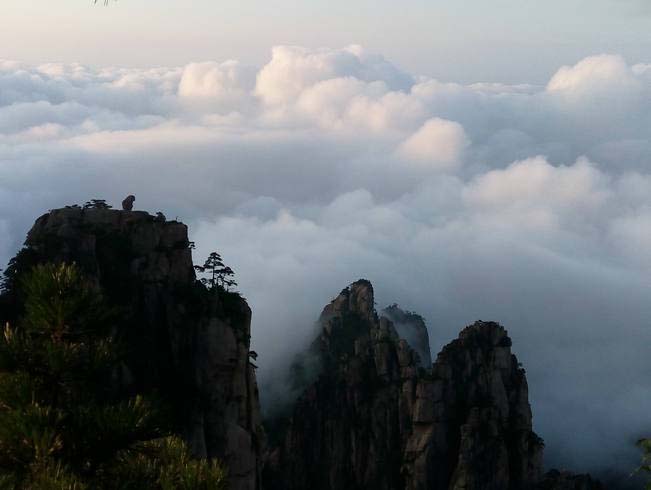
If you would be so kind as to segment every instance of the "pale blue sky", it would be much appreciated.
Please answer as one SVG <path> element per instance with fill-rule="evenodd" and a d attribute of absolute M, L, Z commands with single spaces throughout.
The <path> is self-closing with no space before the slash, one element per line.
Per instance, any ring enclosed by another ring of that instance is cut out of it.
<path fill-rule="evenodd" d="M 86 64 L 132 66 L 179 65 L 195 60 L 220 60 L 235 58 L 257 66 L 268 60 L 270 47 L 277 44 L 296 44 L 311 47 L 339 47 L 355 43 L 382 54 L 409 72 L 434 76 L 446 80 L 471 81 L 544 82 L 560 65 L 574 62 L 588 55 L 606 52 L 623 54 L 629 62 L 651 61 L 651 2 L 644 0 L 397 0 L 281 0 L 277 1 L 247 0 L 230 1 L 200 0 L 119 0 L 106 7 L 92 4 L 91 0 L 2 0 L 0 11 L 0 58 L 32 62 L 55 61 L 79 61 Z"/>

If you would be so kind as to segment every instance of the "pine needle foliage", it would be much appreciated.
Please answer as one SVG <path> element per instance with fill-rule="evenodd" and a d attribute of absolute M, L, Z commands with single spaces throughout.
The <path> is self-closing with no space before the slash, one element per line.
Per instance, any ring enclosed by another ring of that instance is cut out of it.
<path fill-rule="evenodd" d="M 0 336 L 0 490 L 43 490 L 128 489 L 132 488 L 222 490 L 225 484 L 225 470 L 216 462 L 193 460 L 185 444 L 179 439 L 170 436 L 162 418 L 150 399 L 140 395 L 116 396 L 112 376 L 122 361 L 120 345 L 111 334 L 117 313 L 106 305 L 96 286 L 85 278 L 74 264 L 46 264 L 37 266 L 23 278 L 22 287 L 25 292 L 24 316 L 16 327 L 6 324 Z"/>
<path fill-rule="evenodd" d="M 200 279 L 200 282 L 210 290 L 217 290 L 228 291 L 230 287 L 237 286 L 237 282 L 233 279 L 234 273 L 233 269 L 225 265 L 221 256 L 218 252 L 212 252 L 208 257 L 202 266 L 194 266 L 196 271 L 207 276 Z"/>
<path fill-rule="evenodd" d="M 646 484 L 645 489 L 647 490 L 651 490 L 651 437 L 646 439 L 642 439 L 637 442 L 638 447 L 642 450 L 642 461 L 637 471 L 639 473 L 644 473 L 649 479 Z"/>

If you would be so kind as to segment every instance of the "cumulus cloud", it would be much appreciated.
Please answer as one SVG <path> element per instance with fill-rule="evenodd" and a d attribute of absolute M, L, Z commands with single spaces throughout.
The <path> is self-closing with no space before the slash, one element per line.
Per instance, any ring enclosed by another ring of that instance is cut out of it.
<path fill-rule="evenodd" d="M 291 103 L 305 89 L 319 82 L 344 77 L 352 77 L 364 82 L 384 81 L 391 89 L 406 89 L 413 83 L 410 76 L 403 73 L 381 56 L 369 54 L 361 46 L 353 46 L 340 50 L 322 49 L 316 51 L 294 46 L 279 46 L 272 49 L 272 60 L 259 71 L 257 79 L 256 92 L 267 104 L 278 104 Z"/>
<path fill-rule="evenodd" d="M 94 70 L 80 65 L 0 63 L 0 261 L 4 264 L 17 249 L 32 221 L 46 209 L 100 197 L 118 204 L 126 194 L 135 193 L 139 207 L 182 219 L 190 225 L 199 258 L 217 248 L 237 272 L 239 285 L 254 307 L 253 343 L 260 356 L 262 395 L 269 401 L 274 380 L 293 354 L 311 339 L 319 309 L 346 284 L 362 276 L 374 281 L 380 306 L 396 301 L 428 319 L 434 354 L 465 325 L 479 318 L 504 322 L 514 340 L 514 349 L 527 369 L 537 431 L 546 439 L 549 463 L 580 469 L 615 467 L 626 474 L 636 462 L 632 441 L 651 426 L 648 349 L 651 339 L 648 293 L 651 271 L 651 69 L 644 63 L 630 65 L 619 56 L 599 55 L 559 69 L 546 86 L 450 83 L 405 73 L 380 56 L 353 45 L 343 49 L 273 48 L 268 64 L 254 70 L 235 61 L 195 63 L 179 68 Z"/>
<path fill-rule="evenodd" d="M 587 96 L 605 92 L 614 92 L 620 95 L 628 95 L 629 90 L 641 88 L 632 68 L 628 66 L 624 59 L 620 56 L 614 55 L 601 55 L 585 58 L 573 66 L 562 66 L 547 84 L 547 91 L 570 93 L 582 96 Z"/>
<path fill-rule="evenodd" d="M 399 153 L 408 159 L 416 163 L 445 171 L 453 170 L 461 164 L 462 155 L 469 143 L 468 139 L 462 126 L 458 123 L 437 118 L 433 118 L 428 120 L 400 146 Z"/>
<path fill-rule="evenodd" d="M 237 61 L 232 60 L 221 63 L 212 62 L 192 63 L 184 67 L 178 88 L 178 95 L 187 102 L 194 105 L 193 109 L 208 111 L 216 111 L 228 109 L 241 112 L 247 109 L 251 101 L 250 93 L 255 84 L 255 69 L 243 66 Z"/>

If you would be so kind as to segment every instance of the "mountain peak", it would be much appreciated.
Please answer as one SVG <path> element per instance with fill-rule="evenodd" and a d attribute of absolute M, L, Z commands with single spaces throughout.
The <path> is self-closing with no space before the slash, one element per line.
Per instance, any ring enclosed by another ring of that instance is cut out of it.
<path fill-rule="evenodd" d="M 349 314 L 354 314 L 365 319 L 371 319 L 376 315 L 375 310 L 374 291 L 371 282 L 365 279 L 359 279 L 341 291 L 339 295 L 328 305 L 324 309 L 321 316 L 322 321 L 330 318 L 334 316 L 339 316 Z"/>

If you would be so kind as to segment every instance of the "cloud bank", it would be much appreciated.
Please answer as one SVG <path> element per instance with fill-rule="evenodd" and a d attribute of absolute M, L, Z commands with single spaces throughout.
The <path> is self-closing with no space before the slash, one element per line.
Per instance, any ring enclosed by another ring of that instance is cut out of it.
<path fill-rule="evenodd" d="M 584 470 L 614 468 L 627 473 L 637 461 L 632 442 L 651 427 L 651 364 L 648 353 L 651 336 L 651 64 L 629 64 L 617 55 L 598 55 L 559 69 L 546 86 L 449 83 L 405 73 L 388 61 L 357 46 L 317 50 L 286 46 L 273 48 L 270 62 L 258 69 L 233 61 L 194 63 L 184 67 L 143 70 L 51 64 L 39 66 L 0 61 L 0 260 L 3 264 L 16 252 L 35 217 L 47 209 L 102 196 L 117 205 L 129 192 L 137 195 L 136 207 L 180 217 L 191 226 L 199 260 L 216 248 L 237 272 L 240 287 L 254 308 L 253 343 L 260 356 L 263 397 L 273 398 L 277 373 L 314 334 L 313 324 L 322 306 L 345 285 L 362 276 L 374 281 L 380 307 L 395 301 L 422 314 L 428 321 L 434 354 L 464 326 L 477 319 L 501 321 L 511 332 L 515 351 L 527 369 L 537 431 L 547 440 L 548 463 Z"/>

